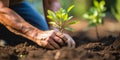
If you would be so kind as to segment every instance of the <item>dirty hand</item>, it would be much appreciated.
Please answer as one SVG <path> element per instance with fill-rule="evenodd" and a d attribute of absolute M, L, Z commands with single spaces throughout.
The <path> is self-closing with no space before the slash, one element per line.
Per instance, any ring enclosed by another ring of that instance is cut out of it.
<path fill-rule="evenodd" d="M 76 44 L 75 42 L 70 35 L 64 33 L 63 35 L 67 38 L 67 41 L 66 42 L 68 47 L 71 48 L 75 48 Z"/>
<path fill-rule="evenodd" d="M 66 43 L 67 43 L 69 47 L 75 47 L 75 43 L 73 39 L 68 35 L 67 34 L 63 34 L 54 30 L 48 30 L 50 31 L 45 31 L 42 33 L 38 34 L 36 38 L 39 39 L 35 41 L 37 44 L 43 47 L 50 49 L 57 49 L 61 47 L 59 46 L 64 46 L 65 44 Z"/>

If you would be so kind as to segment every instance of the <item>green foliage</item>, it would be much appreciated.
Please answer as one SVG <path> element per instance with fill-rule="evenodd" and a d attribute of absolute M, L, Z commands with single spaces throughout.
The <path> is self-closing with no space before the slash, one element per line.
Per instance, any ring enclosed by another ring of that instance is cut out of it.
<path fill-rule="evenodd" d="M 116 7 L 117 12 L 115 11 L 116 10 L 111 7 L 112 13 L 120 23 L 120 7 L 119 9 L 120 4 L 120 0 L 117 0 Z"/>
<path fill-rule="evenodd" d="M 61 4 L 61 6 L 65 9 L 66 9 L 71 5 L 75 5 L 74 9 L 72 9 L 72 10 L 69 14 L 77 18 L 82 18 L 79 16 L 82 16 L 84 12 L 85 13 L 87 10 L 88 6 L 90 6 L 90 1 L 92 0 L 59 0 Z"/>
<path fill-rule="evenodd" d="M 102 24 L 103 22 L 103 18 L 105 15 L 104 11 L 107 9 L 103 6 L 105 6 L 105 1 L 103 0 L 99 2 L 96 0 L 93 1 L 94 6 L 92 7 L 91 8 L 89 12 L 84 14 L 83 17 L 89 21 L 90 26 L 97 26 L 98 24 Z"/>
<path fill-rule="evenodd" d="M 112 11 L 112 12 L 117 20 L 120 22 L 120 12 L 119 10 L 117 14 L 114 10 L 113 8 Z"/>
<path fill-rule="evenodd" d="M 62 8 L 59 9 L 61 10 L 59 10 L 55 12 L 54 12 L 50 10 L 48 10 L 48 16 L 47 16 L 50 20 L 51 18 L 51 22 L 48 22 L 54 26 L 52 27 L 58 28 L 62 33 L 64 29 L 65 30 L 73 31 L 73 29 L 69 27 L 71 25 L 76 23 L 76 21 L 67 22 L 70 20 L 72 20 L 70 19 L 74 16 L 69 16 L 69 12 L 71 11 L 74 6 L 73 4 L 72 6 L 71 6 L 66 10 Z"/>

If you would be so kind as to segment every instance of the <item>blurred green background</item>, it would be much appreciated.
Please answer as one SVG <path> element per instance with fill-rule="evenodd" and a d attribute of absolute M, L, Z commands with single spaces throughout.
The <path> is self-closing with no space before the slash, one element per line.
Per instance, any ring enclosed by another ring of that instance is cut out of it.
<path fill-rule="evenodd" d="M 68 9 L 67 8 L 71 5 L 75 5 L 75 6 L 71 12 L 70 14 L 74 16 L 75 17 L 81 18 L 84 13 L 87 12 L 88 12 L 88 11 L 93 4 L 92 3 L 93 0 L 59 0 L 61 4 L 62 8 Z M 105 0 L 106 4 L 107 10 L 106 12 L 111 14 L 113 16 L 120 20 L 120 7 L 119 9 L 120 4 L 120 0 Z M 44 15 L 43 10 L 42 0 L 26 0 L 32 4 L 30 5 L 33 5 L 34 6 L 36 10 L 38 10 L 40 14 Z M 99 1 L 101 0 L 97 0 Z"/>

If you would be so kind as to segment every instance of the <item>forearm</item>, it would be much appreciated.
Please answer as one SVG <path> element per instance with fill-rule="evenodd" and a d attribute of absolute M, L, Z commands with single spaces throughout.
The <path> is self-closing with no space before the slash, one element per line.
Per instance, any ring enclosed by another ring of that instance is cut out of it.
<path fill-rule="evenodd" d="M 54 11 L 54 12 L 60 9 L 60 4 L 58 0 L 43 0 L 44 11 L 47 22 L 51 21 L 46 17 L 47 15 L 47 11 L 50 10 Z"/>
<path fill-rule="evenodd" d="M 33 26 L 28 23 L 16 13 L 10 9 L 5 6 L 1 6 L 3 7 L 0 7 L 0 23 L 4 25 L 6 27 L 11 31 L 15 33 L 16 34 L 21 35 L 33 41 L 34 39 L 35 41 L 34 37 L 35 35 L 36 37 L 37 33 L 41 33 L 44 31 L 39 30 Z M 34 33 L 33 34 L 33 32 L 34 32 Z"/>
<path fill-rule="evenodd" d="M 9 0 L 0 0 L 0 8 L 3 7 L 8 7 L 9 5 Z"/>
<path fill-rule="evenodd" d="M 46 10 L 49 10 L 47 9 L 54 11 L 58 11 L 56 10 L 60 9 L 60 4 L 58 0 L 43 0 L 43 5 Z"/>

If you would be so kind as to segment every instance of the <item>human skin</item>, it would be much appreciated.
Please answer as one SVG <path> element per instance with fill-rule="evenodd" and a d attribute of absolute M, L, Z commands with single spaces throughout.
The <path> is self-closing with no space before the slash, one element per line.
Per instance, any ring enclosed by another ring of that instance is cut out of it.
<path fill-rule="evenodd" d="M 61 47 L 59 46 L 64 46 L 65 43 L 69 44 L 69 47 L 73 47 L 75 46 L 75 42 L 74 41 L 69 35 L 62 33 L 61 33 L 58 31 L 53 30 L 43 31 L 39 29 L 38 29 L 27 22 L 20 16 L 15 12 L 11 9 L 9 7 L 9 0 L 0 0 L 0 23 L 2 24 L 12 32 L 18 35 L 20 35 L 24 37 L 29 39 L 30 40 L 34 42 L 40 46 L 45 47 L 43 48 L 53 49 L 57 49 Z M 50 1 L 52 5 L 52 0 L 42 0 L 46 2 Z M 46 6 L 45 6 L 43 7 L 48 7 Z M 47 11 L 46 9 L 45 11 Z"/>
<path fill-rule="evenodd" d="M 60 9 L 61 5 L 60 7 L 60 4 L 58 0 L 43 0 L 44 11 L 47 22 L 49 22 L 51 20 L 47 18 L 47 14 L 48 16 L 47 11 L 49 10 L 54 11 L 54 12 Z M 50 26 L 50 25 L 49 24 L 49 26 Z"/>

